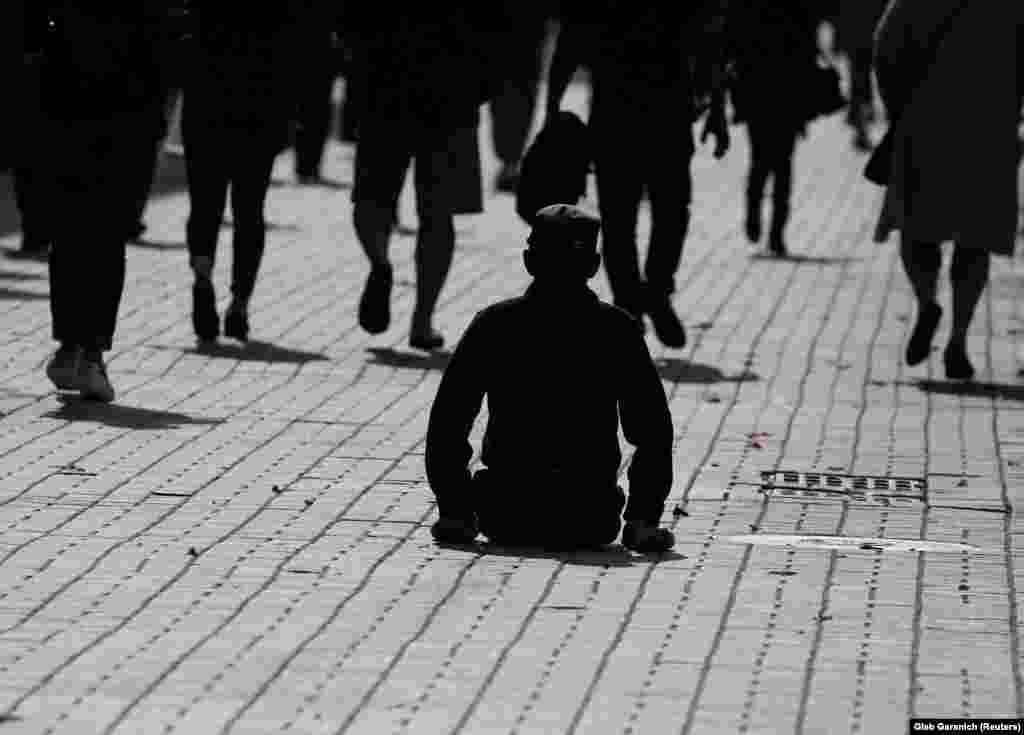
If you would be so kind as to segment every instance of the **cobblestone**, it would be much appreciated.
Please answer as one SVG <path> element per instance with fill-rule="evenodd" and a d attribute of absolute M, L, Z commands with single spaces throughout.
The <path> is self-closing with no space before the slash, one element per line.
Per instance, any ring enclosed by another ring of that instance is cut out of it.
<path fill-rule="evenodd" d="M 187 197 L 173 190 L 150 202 L 148 242 L 130 249 L 127 284 L 110 372 L 120 394 L 116 405 L 92 406 L 56 398 L 41 370 L 51 348 L 44 267 L 13 258 L 0 267 L 0 297 L 7 302 L 0 339 L 0 713 L 0 734 L 167 733 L 777 733 L 901 732 L 910 716 L 1024 716 L 1020 647 L 1022 568 L 1016 507 L 1024 487 L 1024 391 L 1014 359 L 1024 332 L 1024 274 L 1018 260 L 997 261 L 971 337 L 980 382 L 968 389 L 943 382 L 937 359 L 911 370 L 900 361 L 914 306 L 894 248 L 869 241 L 880 193 L 866 182 L 838 118 L 816 123 L 798 153 L 789 260 L 751 255 L 740 233 L 746 141 L 738 129 L 733 152 L 721 163 L 698 153 L 692 227 L 674 299 L 691 335 L 685 351 L 668 351 L 649 338 L 674 417 L 676 481 L 663 518 L 680 539 L 673 554 L 655 560 L 622 550 L 567 554 L 437 549 L 428 533 L 436 511 L 424 477 L 423 442 L 428 412 L 446 358 L 406 350 L 413 278 L 410 239 L 395 239 L 394 329 L 372 339 L 357 328 L 354 315 L 366 268 L 352 232 L 348 192 L 291 186 L 288 156 L 280 158 L 268 206 L 269 247 L 251 313 L 254 343 L 198 352 L 189 325 L 189 277 L 182 239 Z M 483 215 L 458 221 L 458 257 L 437 318 L 452 343 L 482 306 L 520 291 L 527 281 L 519 258 L 525 231 L 507 197 L 494 195 Z M 782 470 L 918 478 L 925 490 L 890 505 L 844 495 L 765 492 L 762 473 Z M 873 548 L 794 548 L 736 543 L 730 537 L 754 534 L 913 539 L 972 545 L 974 551 L 921 553 Z M 351 182 L 352 149 L 331 144 L 326 171 L 340 182 Z M 230 257 L 219 262 L 214 282 L 224 284 Z M 414 221 L 408 190 L 401 219 Z M 17 247 L 13 232 L 0 238 L 0 247 Z"/>

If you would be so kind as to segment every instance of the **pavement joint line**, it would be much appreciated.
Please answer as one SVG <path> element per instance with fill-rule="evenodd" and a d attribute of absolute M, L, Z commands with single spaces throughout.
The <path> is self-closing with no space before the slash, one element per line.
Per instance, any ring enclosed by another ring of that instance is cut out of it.
<path fill-rule="evenodd" d="M 18 697 L 10 707 L 12 711 L 17 709 L 23 702 L 38 691 L 63 670 L 91 649 L 126 626 L 138 611 L 143 609 L 185 574 L 210 547 L 206 547 L 186 563 L 183 569 L 145 598 L 142 604 L 132 616 L 124 618 L 120 623 L 101 634 L 87 646 L 66 659 L 64 663 L 50 672 L 35 685 Z M 272 493 L 265 502 L 247 516 L 246 520 L 224 536 L 230 535 L 257 517 L 275 498 Z M 94 568 L 115 549 L 140 535 L 145 531 L 140 531 L 132 536 L 113 545 L 92 563 L 83 574 Z M 287 430 L 287 425 L 258 446 L 264 447 Z M 40 610 L 62 591 L 61 590 L 37 606 Z M 68 588 L 84 575 L 80 575 L 63 586 L 62 590 Z M 153 522 L 155 526 L 177 508 L 172 508 L 166 515 Z M 13 629 L 12 625 L 0 631 L 0 635 L 8 633 Z M 215 481 L 211 480 L 204 484 L 204 488 Z M 239 465 L 243 459 L 238 459 L 234 466 Z M 22 619 L 27 620 L 34 612 Z M 325 399 L 317 408 L 328 401 Z M 382 411 L 388 409 L 389 403 Z"/>
<path fill-rule="evenodd" d="M 469 704 L 450 731 L 450 735 L 458 735 L 462 733 L 478 709 L 492 686 L 494 681 L 511 651 L 524 636 L 544 602 L 551 594 L 559 577 L 566 567 L 565 561 L 560 561 L 548 577 L 547 581 L 542 589 L 538 598 L 534 600 L 529 611 L 518 626 L 514 635 L 501 649 L 493 666 L 481 682 Z"/>

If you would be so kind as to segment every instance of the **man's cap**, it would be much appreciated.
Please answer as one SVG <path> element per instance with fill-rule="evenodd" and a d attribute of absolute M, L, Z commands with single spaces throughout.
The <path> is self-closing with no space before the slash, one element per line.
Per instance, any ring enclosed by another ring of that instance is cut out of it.
<path fill-rule="evenodd" d="M 601 224 L 600 218 L 578 206 L 569 204 L 554 204 L 542 208 L 535 214 L 532 229 L 527 241 L 532 246 L 560 245 L 584 249 L 588 251 L 596 251 Z"/>

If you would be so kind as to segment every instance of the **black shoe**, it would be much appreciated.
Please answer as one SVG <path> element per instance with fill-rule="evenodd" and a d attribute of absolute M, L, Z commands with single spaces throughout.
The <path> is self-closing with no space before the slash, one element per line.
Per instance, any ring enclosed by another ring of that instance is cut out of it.
<path fill-rule="evenodd" d="M 663 553 L 672 549 L 675 544 L 675 538 L 671 531 L 653 526 L 627 522 L 622 534 L 622 543 L 625 548 L 642 553 Z"/>
<path fill-rule="evenodd" d="M 249 325 L 246 311 L 231 305 L 225 315 L 224 322 L 224 332 L 225 336 L 244 342 L 248 341 L 249 331 Z"/>
<path fill-rule="evenodd" d="M 393 282 L 393 270 L 389 263 L 372 266 L 361 297 L 358 312 L 358 321 L 360 326 L 370 334 L 380 334 L 387 330 L 390 324 L 390 299 Z"/>
<path fill-rule="evenodd" d="M 934 302 L 924 307 L 919 309 L 917 320 L 906 349 L 906 361 L 908 365 L 913 366 L 919 364 L 927 359 L 931 350 L 931 344 L 942 314 L 942 308 Z"/>
<path fill-rule="evenodd" d="M 474 543 L 478 532 L 476 524 L 473 520 L 441 517 L 431 526 L 431 535 L 438 544 L 449 545 L 466 545 Z"/>
<path fill-rule="evenodd" d="M 445 340 L 441 334 L 435 331 L 431 331 L 421 335 L 410 335 L 409 344 L 412 348 L 425 351 L 433 351 L 442 348 Z"/>
<path fill-rule="evenodd" d="M 192 321 L 195 333 L 198 339 L 203 342 L 214 341 L 219 335 L 219 318 L 216 308 L 216 297 L 212 282 L 209 278 L 197 277 L 194 282 L 192 289 L 193 308 L 192 313 Z"/>
<path fill-rule="evenodd" d="M 687 341 L 685 329 L 672 307 L 669 296 L 654 297 L 649 304 L 646 312 L 651 319 L 657 336 L 664 346 L 671 348 L 680 349 L 684 347 Z"/>
<path fill-rule="evenodd" d="M 784 239 L 780 236 L 774 236 L 769 239 L 768 250 L 773 256 L 780 257 L 785 257 L 788 253 L 788 248 L 785 243 Z"/>
<path fill-rule="evenodd" d="M 951 342 L 946 348 L 943 355 L 946 377 L 950 380 L 972 380 L 975 374 L 975 371 L 969 359 L 964 345 Z"/>

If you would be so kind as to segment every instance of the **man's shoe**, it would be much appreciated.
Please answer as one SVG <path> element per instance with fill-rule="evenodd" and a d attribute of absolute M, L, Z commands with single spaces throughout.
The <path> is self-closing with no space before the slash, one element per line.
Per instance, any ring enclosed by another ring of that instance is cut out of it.
<path fill-rule="evenodd" d="M 371 334 L 380 334 L 387 330 L 390 324 L 390 300 L 393 283 L 393 271 L 390 264 L 381 264 L 372 266 L 361 297 L 358 313 L 358 323 L 367 332 Z"/>
<path fill-rule="evenodd" d="M 46 370 L 47 376 L 58 390 L 75 390 L 78 385 L 78 379 L 79 365 L 82 353 L 81 349 L 77 347 L 69 347 L 61 346 L 53 355 L 47 365 Z"/>
<path fill-rule="evenodd" d="M 428 352 L 441 349 L 444 344 L 444 337 L 439 333 L 431 329 L 428 333 L 410 335 L 409 344 L 412 348 Z"/>
<path fill-rule="evenodd" d="M 102 359 L 83 355 L 79 365 L 77 380 L 77 387 L 82 398 L 107 403 L 112 402 L 115 397 L 114 389 L 108 378 L 106 369 Z"/>
<path fill-rule="evenodd" d="M 244 342 L 248 341 L 249 333 L 249 325 L 247 311 L 233 304 L 231 304 L 225 314 L 223 331 L 225 336 Z"/>
<path fill-rule="evenodd" d="M 951 342 L 946 348 L 943 355 L 945 371 L 947 379 L 968 381 L 973 379 L 975 374 L 974 368 L 970 361 L 964 345 Z"/>
<path fill-rule="evenodd" d="M 459 518 L 449 518 L 442 516 L 432 526 L 431 533 L 435 541 L 440 544 L 465 545 L 474 543 L 478 532 L 475 522 Z"/>
<path fill-rule="evenodd" d="M 647 313 L 651 319 L 657 336 L 664 346 L 671 348 L 680 349 L 684 347 L 687 341 L 686 333 L 682 323 L 672 307 L 668 296 L 654 298 L 648 306 Z"/>
<path fill-rule="evenodd" d="M 641 553 L 663 553 L 673 549 L 675 542 L 675 538 L 671 531 L 664 529 L 652 524 L 647 524 L 627 522 L 622 535 L 622 543 L 625 548 Z"/>

